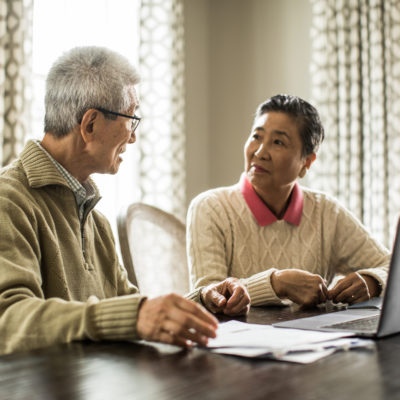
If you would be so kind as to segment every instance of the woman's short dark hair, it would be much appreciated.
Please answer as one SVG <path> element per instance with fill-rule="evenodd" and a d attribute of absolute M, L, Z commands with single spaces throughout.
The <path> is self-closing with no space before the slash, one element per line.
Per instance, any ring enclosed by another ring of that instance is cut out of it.
<path fill-rule="evenodd" d="M 283 94 L 279 94 L 270 98 L 258 106 L 255 117 L 257 118 L 268 112 L 281 112 L 293 117 L 296 123 L 299 122 L 299 131 L 303 146 L 302 151 L 302 156 L 304 157 L 310 154 L 317 152 L 319 146 L 322 142 L 324 138 L 324 130 L 318 113 L 315 107 L 314 107 L 306 101 L 296 96 Z"/>

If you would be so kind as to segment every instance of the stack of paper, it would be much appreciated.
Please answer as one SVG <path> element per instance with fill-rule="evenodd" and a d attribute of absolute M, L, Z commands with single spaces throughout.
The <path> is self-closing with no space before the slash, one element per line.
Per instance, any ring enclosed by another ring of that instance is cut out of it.
<path fill-rule="evenodd" d="M 374 342 L 370 340 L 361 339 L 350 337 L 352 334 L 348 332 L 325 332 L 305 330 L 281 328 L 277 328 L 270 325 L 249 324 L 233 320 L 219 325 L 216 339 L 210 339 L 207 347 L 214 352 L 246 357 L 256 357 L 271 358 L 279 360 L 302 363 L 310 363 L 327 356 L 339 350 L 347 350 L 353 348 L 369 348 L 374 346 Z"/>

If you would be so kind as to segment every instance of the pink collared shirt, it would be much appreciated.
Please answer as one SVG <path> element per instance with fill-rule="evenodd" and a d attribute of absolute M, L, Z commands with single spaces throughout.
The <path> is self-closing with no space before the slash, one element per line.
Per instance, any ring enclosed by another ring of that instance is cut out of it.
<path fill-rule="evenodd" d="M 279 220 L 256 193 L 248 179 L 246 174 L 244 172 L 241 176 L 239 184 L 241 192 L 247 204 L 256 220 L 260 226 L 266 226 Z M 301 220 L 303 207 L 303 193 L 299 185 L 295 183 L 292 193 L 289 205 L 282 219 L 287 222 L 297 226 L 299 225 Z"/>

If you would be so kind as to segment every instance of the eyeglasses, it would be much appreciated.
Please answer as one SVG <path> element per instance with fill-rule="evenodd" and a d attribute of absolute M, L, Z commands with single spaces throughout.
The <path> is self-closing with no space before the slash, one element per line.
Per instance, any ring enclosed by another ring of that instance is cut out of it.
<path fill-rule="evenodd" d="M 133 116 L 120 113 L 112 111 L 107 110 L 102 108 L 97 108 L 95 109 L 105 114 L 109 114 L 117 116 L 119 116 L 127 118 L 132 119 L 132 132 L 134 132 L 138 126 L 140 122 L 141 118 L 134 115 Z"/>

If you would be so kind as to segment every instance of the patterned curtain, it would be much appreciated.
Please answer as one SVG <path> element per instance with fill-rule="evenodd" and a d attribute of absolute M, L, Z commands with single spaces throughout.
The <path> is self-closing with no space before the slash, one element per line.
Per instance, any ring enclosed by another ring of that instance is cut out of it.
<path fill-rule="evenodd" d="M 378 239 L 391 248 L 393 235 L 400 212 L 400 0 L 311 0 L 313 13 L 312 39 L 313 43 L 312 77 L 313 91 L 313 102 L 319 110 L 325 127 L 326 138 L 320 149 L 317 161 L 311 170 L 308 180 L 313 186 L 335 195 L 346 206 L 356 214 Z"/>
<path fill-rule="evenodd" d="M 185 135 L 184 112 L 184 52 L 183 19 L 183 0 L 142 0 L 140 8 L 139 45 L 139 67 L 142 79 L 140 86 L 140 112 L 144 117 L 138 133 L 138 145 L 140 154 L 139 167 L 139 185 L 141 192 L 141 201 L 151 204 L 170 212 L 184 220 L 186 213 L 185 188 Z"/>
<path fill-rule="evenodd" d="M 26 134 L 31 126 L 31 66 L 32 16 L 33 0 L 0 0 L 0 127 L 0 163 L 3 167 L 13 160 L 19 153 L 24 143 Z"/>

